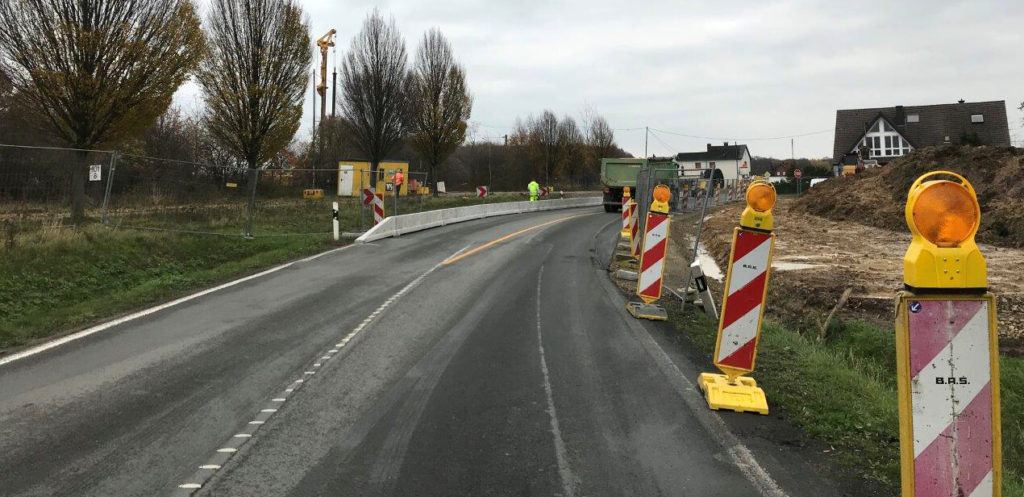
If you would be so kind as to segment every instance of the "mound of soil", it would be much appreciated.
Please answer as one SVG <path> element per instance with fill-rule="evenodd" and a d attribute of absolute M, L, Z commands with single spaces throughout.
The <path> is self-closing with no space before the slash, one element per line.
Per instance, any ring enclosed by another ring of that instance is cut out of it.
<path fill-rule="evenodd" d="M 947 170 L 963 175 L 971 182 L 977 193 L 982 212 L 981 225 L 976 238 L 979 242 L 1008 247 L 1024 247 L 1024 150 L 998 147 L 943 146 L 920 149 L 885 166 L 867 171 L 852 178 L 834 178 L 812 188 L 790 208 L 838 221 L 851 221 L 897 231 L 907 231 L 904 210 L 908 191 L 913 182 L 924 173 L 937 170 Z"/>

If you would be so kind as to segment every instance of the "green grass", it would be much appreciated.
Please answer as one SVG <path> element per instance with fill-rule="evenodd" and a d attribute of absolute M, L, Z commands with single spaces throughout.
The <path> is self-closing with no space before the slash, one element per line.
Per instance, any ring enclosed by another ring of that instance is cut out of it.
<path fill-rule="evenodd" d="M 149 304 L 175 298 L 185 293 L 331 247 L 331 198 L 317 201 L 271 200 L 259 202 L 252 239 L 241 238 L 244 216 L 239 215 L 237 205 L 221 203 L 214 207 L 190 205 L 183 209 L 155 210 L 112 218 L 113 225 L 200 231 L 230 236 L 201 235 L 176 232 L 110 228 L 94 223 L 79 227 L 66 226 L 59 219 L 16 231 L 11 248 L 6 237 L 0 250 L 0 349 L 20 345 L 82 327 Z M 493 196 L 485 199 L 457 196 L 421 199 L 403 198 L 400 213 L 520 199 L 514 196 Z M 341 231 L 357 231 L 361 213 L 354 199 L 342 199 L 340 209 Z"/>
<path fill-rule="evenodd" d="M 895 372 L 895 348 L 893 332 L 865 323 L 839 323 L 830 330 L 829 338 L 823 341 L 796 332 L 774 323 L 767 323 L 761 336 L 755 376 L 765 392 L 773 409 L 781 409 L 792 422 L 802 427 L 812 437 L 832 445 L 841 451 L 843 461 L 865 475 L 897 489 L 899 482 L 899 443 Z M 1001 357 L 1002 437 L 1004 478 L 1002 494 L 1006 497 L 1024 497 L 1024 358 Z M 671 318 L 677 327 L 710 356 L 713 351 L 717 325 L 701 314 L 683 311 L 672 313 Z"/>

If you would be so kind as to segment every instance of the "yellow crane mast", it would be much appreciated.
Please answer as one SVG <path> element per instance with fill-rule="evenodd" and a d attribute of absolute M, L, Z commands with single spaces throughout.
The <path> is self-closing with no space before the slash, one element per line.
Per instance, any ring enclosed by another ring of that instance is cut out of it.
<path fill-rule="evenodd" d="M 332 29 L 316 41 L 321 53 L 320 82 L 315 88 L 321 99 L 321 122 L 325 119 L 326 113 L 326 91 L 327 87 L 326 76 L 328 49 L 335 46 L 334 37 L 336 33 L 336 29 Z"/>

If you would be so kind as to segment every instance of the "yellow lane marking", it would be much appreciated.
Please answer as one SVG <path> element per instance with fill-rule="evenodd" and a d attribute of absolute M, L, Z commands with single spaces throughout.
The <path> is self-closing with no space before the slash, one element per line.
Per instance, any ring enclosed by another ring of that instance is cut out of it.
<path fill-rule="evenodd" d="M 551 221 L 536 225 L 502 236 L 475 248 L 455 256 L 450 257 L 441 263 L 444 265 L 449 265 L 469 256 L 489 248 L 500 243 L 525 233 L 568 220 L 588 215 L 589 214 L 580 214 L 561 218 Z"/>

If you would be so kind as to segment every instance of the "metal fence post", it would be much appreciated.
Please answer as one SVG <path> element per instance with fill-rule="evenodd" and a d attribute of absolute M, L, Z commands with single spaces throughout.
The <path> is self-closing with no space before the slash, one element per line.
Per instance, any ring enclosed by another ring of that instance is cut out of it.
<path fill-rule="evenodd" d="M 105 226 L 109 226 L 109 221 L 108 210 L 116 166 L 120 152 L 118 151 L 114 151 L 111 156 L 107 183 L 105 187 L 104 196 L 101 209 L 101 223 Z"/>
<path fill-rule="evenodd" d="M 247 220 L 244 232 L 244 238 L 253 238 L 252 232 L 255 210 L 256 193 L 259 174 L 259 169 L 249 169 L 249 175 L 250 187 L 248 207 Z"/>

